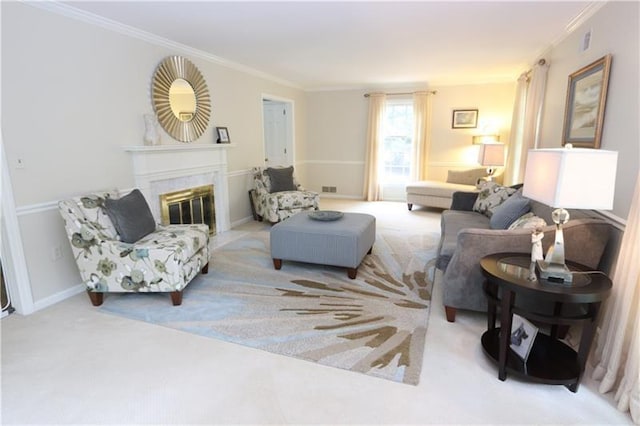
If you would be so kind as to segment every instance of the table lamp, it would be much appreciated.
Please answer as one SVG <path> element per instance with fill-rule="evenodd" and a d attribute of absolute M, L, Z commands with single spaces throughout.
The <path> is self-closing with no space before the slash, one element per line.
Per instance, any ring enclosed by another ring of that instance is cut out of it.
<path fill-rule="evenodd" d="M 496 166 L 504 166 L 504 144 L 498 143 L 485 143 L 480 146 L 478 161 L 482 166 L 487 166 L 487 180 L 491 181 L 496 170 Z"/>
<path fill-rule="evenodd" d="M 556 225 L 555 242 L 549 249 L 544 260 L 538 260 L 536 268 L 541 278 L 571 284 L 573 275 L 566 266 L 562 225 L 569 220 L 569 213 L 565 208 L 578 209 L 593 209 L 610 210 L 613 204 L 618 152 L 605 150 L 573 148 L 568 143 L 564 148 L 554 149 L 537 149 L 528 151 L 523 188 L 523 196 L 540 202 L 554 208 L 552 219 Z"/>

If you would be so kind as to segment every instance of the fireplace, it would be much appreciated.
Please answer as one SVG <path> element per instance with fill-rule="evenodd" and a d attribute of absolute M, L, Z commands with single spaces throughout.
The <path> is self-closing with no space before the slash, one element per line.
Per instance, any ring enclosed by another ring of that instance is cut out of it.
<path fill-rule="evenodd" d="M 215 236 L 216 230 L 214 192 L 214 185 L 203 185 L 203 186 L 161 194 L 159 197 L 160 201 L 161 222 L 164 224 L 194 224 L 199 223 L 208 225 L 210 234 Z"/>
<path fill-rule="evenodd" d="M 160 201 L 160 195 L 182 192 L 190 188 L 196 188 L 207 186 L 215 189 L 215 196 L 211 195 L 212 211 L 210 228 L 215 234 L 219 234 L 230 229 L 229 200 L 229 193 L 227 173 L 227 149 L 233 146 L 229 144 L 181 144 L 183 145 L 128 146 L 123 148 L 131 155 L 135 184 L 142 192 L 149 203 L 154 218 L 159 222 L 163 223 Z"/>

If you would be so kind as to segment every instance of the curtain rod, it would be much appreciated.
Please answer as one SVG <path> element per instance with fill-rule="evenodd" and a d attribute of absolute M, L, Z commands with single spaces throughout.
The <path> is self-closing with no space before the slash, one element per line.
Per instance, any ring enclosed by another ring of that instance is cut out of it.
<path fill-rule="evenodd" d="M 415 92 L 403 92 L 387 93 L 383 93 L 388 96 L 397 95 L 412 95 L 422 91 L 417 91 Z M 435 90 L 431 90 L 433 91 L 424 91 L 426 92 L 433 95 L 437 94 L 437 91 Z M 372 93 L 365 93 L 364 96 L 365 98 L 370 97 Z"/>

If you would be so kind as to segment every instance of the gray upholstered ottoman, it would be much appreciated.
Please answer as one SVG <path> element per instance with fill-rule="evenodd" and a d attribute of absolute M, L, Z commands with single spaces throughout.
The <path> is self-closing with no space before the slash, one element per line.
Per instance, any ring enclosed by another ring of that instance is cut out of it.
<path fill-rule="evenodd" d="M 279 270 L 282 265 L 282 260 L 287 260 L 343 267 L 347 268 L 349 278 L 354 279 L 357 274 L 357 269 L 366 254 L 371 253 L 372 247 L 375 240 L 375 217 L 369 214 L 353 213 L 345 213 L 340 219 L 333 221 L 320 221 L 309 218 L 310 211 L 304 211 L 272 226 L 270 234 L 270 242 L 271 254 L 275 269 Z"/>

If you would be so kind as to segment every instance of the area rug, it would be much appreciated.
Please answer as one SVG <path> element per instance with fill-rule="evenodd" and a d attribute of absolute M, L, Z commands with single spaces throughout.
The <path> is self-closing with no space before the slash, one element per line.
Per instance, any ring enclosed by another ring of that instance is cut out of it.
<path fill-rule="evenodd" d="M 101 311 L 230 342 L 408 384 L 418 384 L 421 368 L 428 320 L 438 234 L 387 229 L 378 231 L 372 254 L 366 256 L 354 280 L 349 279 L 344 268 L 284 261 L 281 271 L 274 270 L 269 252 L 269 233 L 267 229 L 250 233 L 214 250 L 208 274 L 199 276 L 183 291 L 183 301 L 181 307 L 173 307 L 167 294 L 113 294 L 106 298 Z"/>

